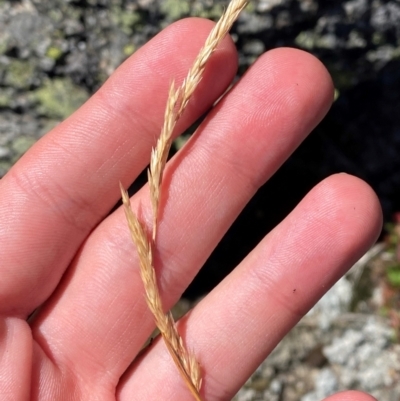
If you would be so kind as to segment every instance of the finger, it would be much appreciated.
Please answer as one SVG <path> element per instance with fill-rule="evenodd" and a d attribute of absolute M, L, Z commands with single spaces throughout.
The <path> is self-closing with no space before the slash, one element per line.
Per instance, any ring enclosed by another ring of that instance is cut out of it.
<path fill-rule="evenodd" d="M 318 60 L 306 53 L 291 49 L 271 51 L 261 58 L 245 76 L 216 107 L 194 137 L 169 164 L 166 173 L 163 214 L 158 233 L 156 264 L 158 279 L 166 309 L 170 307 L 180 296 L 234 219 L 258 188 L 278 167 L 322 117 L 332 101 L 332 85 L 328 74 Z M 61 288 L 48 305 L 34 327 L 51 347 L 54 360 L 77 367 L 81 377 L 89 376 L 95 370 L 107 371 L 107 376 L 97 376 L 97 380 L 118 380 L 153 328 L 153 320 L 145 304 L 135 251 L 131 242 L 122 210 L 118 210 L 98 227 L 86 242 Z M 145 222 L 150 219 L 148 192 L 146 187 L 133 199 L 133 207 L 139 211 Z"/>
<path fill-rule="evenodd" d="M 82 241 L 99 221 L 105 216 L 120 197 L 118 183 L 120 179 L 127 186 L 147 166 L 150 149 L 159 133 L 163 117 L 169 83 L 174 79 L 179 83 L 183 78 L 213 25 L 209 20 L 191 19 L 179 22 L 166 29 L 121 66 L 107 82 L 83 107 L 34 146 L 6 176 L 0 183 L 0 199 L 2 211 L 0 218 L 0 264 L 2 280 L 0 288 L 1 313 L 28 314 L 51 293 Z M 199 117 L 228 86 L 236 71 L 236 54 L 231 40 L 227 38 L 213 56 L 196 93 L 176 132 L 182 130 Z"/>
<path fill-rule="evenodd" d="M 312 190 L 284 222 L 271 232 L 243 262 L 240 266 L 197 306 L 188 317 L 184 318 L 179 326 L 187 341 L 189 349 L 194 349 L 204 373 L 202 392 L 203 398 L 209 401 L 231 399 L 249 377 L 283 337 L 317 301 L 371 246 L 379 234 L 381 226 L 381 214 L 379 202 L 370 187 L 358 179 L 343 174 L 330 177 Z M 187 391 L 161 341 L 148 352 L 146 357 L 124 379 L 120 392 L 120 400 L 142 400 L 145 393 L 147 400 L 156 399 L 161 392 L 164 400 L 185 399 Z M 150 380 L 152 375 L 152 390 L 144 389 L 142 385 Z"/>
<path fill-rule="evenodd" d="M 29 327 L 26 322 L 16 318 L 2 318 L 0 321 L 0 400 L 9 400 L 22 401 L 30 399 L 30 383 L 32 360 L 32 339 Z"/>
<path fill-rule="evenodd" d="M 360 391 L 356 391 L 352 390 L 353 391 L 346 391 L 340 392 L 326 398 L 325 397 L 325 401 L 378 401 L 371 395 Z"/>

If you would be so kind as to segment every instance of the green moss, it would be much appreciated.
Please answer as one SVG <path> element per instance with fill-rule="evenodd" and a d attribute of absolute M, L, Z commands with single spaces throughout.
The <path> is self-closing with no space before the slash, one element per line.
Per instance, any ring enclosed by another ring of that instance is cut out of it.
<path fill-rule="evenodd" d="M 123 49 L 123 51 L 124 55 L 128 57 L 129 56 L 135 52 L 135 47 L 134 45 L 130 43 L 130 44 L 125 45 Z"/>
<path fill-rule="evenodd" d="M 184 135 L 178 136 L 174 141 L 174 146 L 176 150 L 180 150 L 187 142 L 190 138 L 191 135 L 185 134 Z"/>
<path fill-rule="evenodd" d="M 353 72 L 353 71 L 348 70 L 348 71 L 343 70 L 335 71 L 330 71 L 336 88 L 340 91 L 343 91 L 352 87 L 353 87 L 356 80 L 356 78 Z"/>
<path fill-rule="evenodd" d="M 47 14 L 48 16 L 53 22 L 58 23 L 62 21 L 64 17 L 61 10 L 58 8 L 53 8 L 49 10 Z"/>
<path fill-rule="evenodd" d="M 14 162 L 19 158 L 36 142 L 35 138 L 26 136 L 19 136 L 11 143 L 11 148 L 15 154 L 13 158 L 13 162 Z"/>
<path fill-rule="evenodd" d="M 379 46 L 385 44 L 385 39 L 384 35 L 380 32 L 374 32 L 372 36 L 372 42 L 375 46 Z"/>
<path fill-rule="evenodd" d="M 33 78 L 35 69 L 33 65 L 28 61 L 17 60 L 13 60 L 7 68 L 4 81 L 6 85 L 19 89 L 27 89 L 31 85 Z"/>
<path fill-rule="evenodd" d="M 55 46 L 51 46 L 47 49 L 46 56 L 54 60 L 56 60 L 60 58 L 63 53 L 63 51 L 59 48 Z"/>
<path fill-rule="evenodd" d="M 113 7 L 111 14 L 111 18 L 115 25 L 119 26 L 125 34 L 130 35 L 132 34 L 133 30 L 141 21 L 141 17 L 139 13 L 135 11 L 123 9 L 119 7 Z"/>
<path fill-rule="evenodd" d="M 140 15 L 136 12 L 123 12 L 121 16 L 121 26 L 125 33 L 129 34 L 132 32 L 132 28 L 136 25 L 138 24 L 138 23 L 141 19 Z"/>
<path fill-rule="evenodd" d="M 8 46 L 6 34 L 2 36 L 0 32 L 0 55 L 5 53 L 8 49 Z"/>
<path fill-rule="evenodd" d="M 400 58 L 400 47 L 395 47 L 393 50 L 393 51 L 392 55 L 393 59 L 397 59 Z"/>
<path fill-rule="evenodd" d="M 354 86 L 354 84 L 357 80 L 357 76 L 355 76 L 355 70 L 348 69 L 344 69 L 340 64 L 326 62 L 326 66 L 332 77 L 335 86 L 335 90 L 339 96 L 341 91 L 343 91 Z"/>
<path fill-rule="evenodd" d="M 52 12 L 55 14 L 49 13 L 49 17 L 53 19 L 56 23 L 58 18 L 62 17 L 61 18 L 58 22 L 62 20 L 68 20 L 81 21 L 83 17 L 84 12 L 84 8 L 82 7 L 71 6 L 68 1 L 60 1 L 57 5 L 57 10 L 53 7 Z"/>
<path fill-rule="evenodd" d="M 10 104 L 12 100 L 13 96 L 13 90 L 10 88 L 2 88 L 2 90 L 0 90 L 0 107 L 8 107 Z"/>
<path fill-rule="evenodd" d="M 395 287 L 400 287 L 400 265 L 396 264 L 388 268 L 386 272 L 387 278 L 390 284 Z"/>
<path fill-rule="evenodd" d="M 180 0 L 164 0 L 161 4 L 161 11 L 166 15 L 169 20 L 177 20 L 182 18 L 190 14 L 190 6 L 189 2 Z"/>
<path fill-rule="evenodd" d="M 4 176 L 10 168 L 11 168 L 12 164 L 10 161 L 2 160 L 0 160 L 0 178 Z"/>
<path fill-rule="evenodd" d="M 295 39 L 295 44 L 304 49 L 311 50 L 315 48 L 332 49 L 334 45 L 332 35 L 328 34 L 324 35 L 320 35 L 312 31 L 302 31 Z"/>
<path fill-rule="evenodd" d="M 247 5 L 244 10 L 248 12 L 248 13 L 252 13 L 256 11 L 256 3 L 253 1 L 249 1 L 249 3 Z"/>
<path fill-rule="evenodd" d="M 87 100 L 89 96 L 85 90 L 77 86 L 68 78 L 57 78 L 55 79 L 46 81 L 44 85 L 35 91 L 33 95 L 35 100 L 39 103 L 38 108 L 39 113 L 52 118 L 59 118 L 63 119 L 67 117 L 71 114 Z"/>
<path fill-rule="evenodd" d="M 218 20 L 222 14 L 224 10 L 224 6 L 220 3 L 215 4 L 211 7 L 206 7 L 203 3 L 199 2 L 195 5 L 191 11 L 191 15 L 198 17 L 205 18 L 213 20 Z"/>
<path fill-rule="evenodd" d="M 316 37 L 313 31 L 302 31 L 295 39 L 295 41 L 296 45 L 304 49 L 310 50 L 314 48 L 316 43 Z"/>
<path fill-rule="evenodd" d="M 105 82 L 109 77 L 109 73 L 108 75 L 105 71 L 102 70 L 98 70 L 100 71 L 96 74 L 96 80 L 101 84 Z"/>

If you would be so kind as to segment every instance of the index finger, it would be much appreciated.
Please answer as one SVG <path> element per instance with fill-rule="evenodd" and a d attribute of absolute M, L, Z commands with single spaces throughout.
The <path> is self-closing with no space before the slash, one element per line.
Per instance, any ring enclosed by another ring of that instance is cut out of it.
<path fill-rule="evenodd" d="M 84 239 L 109 211 L 119 198 L 118 180 L 126 185 L 134 180 L 147 164 L 151 147 L 158 136 L 163 117 L 170 80 L 181 81 L 197 54 L 212 26 L 212 22 L 200 19 L 179 21 L 165 30 L 123 64 L 107 82 L 84 106 L 35 145 L 0 182 L 0 203 L 2 211 L 0 215 L 0 270 L 2 278 L 0 289 L 0 303 L 1 313 L 25 316 L 46 299 L 54 289 L 64 271 Z M 194 121 L 222 94 L 232 79 L 236 70 L 236 55 L 232 42 L 227 38 L 213 56 L 190 106 L 179 124 L 177 133 Z"/>

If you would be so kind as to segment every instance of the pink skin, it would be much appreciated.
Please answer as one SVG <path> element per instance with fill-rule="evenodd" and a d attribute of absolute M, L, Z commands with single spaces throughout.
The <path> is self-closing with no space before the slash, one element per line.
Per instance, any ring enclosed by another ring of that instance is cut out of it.
<path fill-rule="evenodd" d="M 353 400 L 360 401 L 376 401 L 376 399 L 375 398 L 368 394 L 357 391 L 348 391 L 344 392 L 340 392 L 334 395 L 330 396 L 325 399 L 325 401 L 355 401 Z"/>
<path fill-rule="evenodd" d="M 105 217 L 119 197 L 118 181 L 127 187 L 145 166 L 161 126 L 169 81 L 181 82 L 211 28 L 211 21 L 187 19 L 170 26 L 123 64 L 107 82 L 81 109 L 37 143 L 0 182 L 0 276 L 1 323 L 0 330 L 0 398 L 18 400 L 192 400 L 162 343 L 158 341 L 135 363 L 131 364 L 155 324 L 145 304 L 136 255 L 122 210 Z M 163 199 L 157 245 L 156 266 L 163 299 L 167 309 L 175 303 L 238 214 L 260 186 L 270 177 L 327 112 L 333 99 L 333 87 L 328 73 L 318 60 L 306 53 L 291 48 L 269 51 L 257 61 L 243 78 L 215 108 L 194 137 L 168 165 L 165 178 L 166 191 Z M 342 174 L 327 178 L 310 192 L 284 222 L 269 233 L 238 267 L 188 315 L 179 323 L 182 335 L 201 363 L 204 376 L 202 395 L 206 401 L 229 400 L 282 337 L 375 241 L 381 227 L 381 213 L 378 200 L 369 186 L 357 178 Z M 235 48 L 230 39 L 226 38 L 211 60 L 200 86 L 176 131 L 177 135 L 207 109 L 226 89 L 234 76 L 237 65 Z M 132 206 L 149 225 L 151 217 L 147 186 L 132 198 Z M 368 401 L 372 398 L 358 391 L 337 394 L 332 401 Z M 25 319 L 38 305 L 43 305 L 28 326 Z"/>

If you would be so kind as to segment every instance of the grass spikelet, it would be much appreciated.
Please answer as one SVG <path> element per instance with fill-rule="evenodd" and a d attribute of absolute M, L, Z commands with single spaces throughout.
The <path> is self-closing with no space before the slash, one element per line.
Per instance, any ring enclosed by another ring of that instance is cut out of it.
<path fill-rule="evenodd" d="M 148 177 L 153 218 L 151 239 L 147 233 L 143 225 L 134 214 L 130 206 L 129 196 L 120 183 L 120 187 L 124 209 L 130 232 L 133 241 L 136 246 L 140 263 L 140 273 L 145 289 L 147 305 L 154 316 L 155 322 L 176 365 L 187 386 L 197 401 L 202 401 L 199 393 L 202 379 L 200 367 L 194 356 L 187 351 L 179 334 L 172 316 L 170 312 L 166 313 L 164 311 L 160 294 L 158 290 L 156 276 L 153 263 L 153 249 L 156 239 L 163 175 L 172 140 L 172 135 L 177 122 L 184 112 L 205 71 L 206 64 L 219 44 L 231 28 L 240 13 L 248 3 L 248 0 L 232 0 L 227 8 L 210 33 L 204 45 L 200 51 L 182 84 L 176 88 L 174 82 L 171 83 L 164 116 L 164 121 L 160 136 L 151 153 Z"/>
<path fill-rule="evenodd" d="M 161 184 L 167 158 L 172 142 L 172 134 L 177 122 L 182 115 L 188 104 L 203 75 L 207 62 L 219 44 L 229 31 L 242 10 L 247 6 L 249 0 L 232 0 L 219 20 L 210 33 L 205 43 L 198 54 L 187 75 L 180 87 L 175 90 L 174 82 L 171 84 L 164 116 L 164 122 L 160 136 L 151 154 L 150 167 L 148 173 L 148 178 L 150 189 L 150 194 L 153 211 L 153 231 L 152 236 L 154 242 L 156 237 L 158 218 L 158 212 L 161 195 Z"/>
<path fill-rule="evenodd" d="M 184 346 L 171 313 L 164 313 L 161 297 L 158 290 L 155 271 L 153 266 L 152 249 L 151 243 L 148 239 L 146 232 L 143 226 L 131 209 L 129 196 L 120 183 L 120 185 L 125 215 L 129 226 L 131 237 L 137 249 L 140 263 L 140 272 L 141 278 L 144 284 L 147 304 L 154 317 L 155 322 L 178 369 L 186 384 L 197 401 L 202 401 L 199 392 L 201 385 L 201 376 L 200 367 L 194 356 L 187 351 Z"/>
<path fill-rule="evenodd" d="M 170 86 L 168 98 L 164 115 L 164 121 L 161 133 L 155 148 L 151 149 L 150 166 L 148 172 L 148 179 L 153 216 L 153 230 L 152 237 L 154 242 L 156 238 L 156 232 L 158 221 L 158 213 L 159 203 L 161 196 L 161 185 L 164 171 L 172 140 L 172 133 L 177 121 L 174 117 L 174 110 L 176 109 L 180 93 L 180 87 L 176 91 L 173 80 Z"/>

